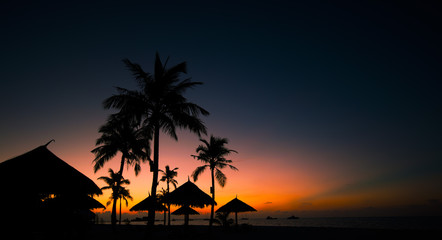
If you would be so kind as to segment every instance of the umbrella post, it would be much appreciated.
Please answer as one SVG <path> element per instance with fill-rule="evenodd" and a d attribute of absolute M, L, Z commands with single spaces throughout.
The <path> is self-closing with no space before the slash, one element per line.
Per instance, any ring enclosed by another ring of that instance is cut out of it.
<path fill-rule="evenodd" d="M 235 220 L 237 226 L 238 224 L 238 218 L 237 213 L 239 212 L 235 212 Z"/>
<path fill-rule="evenodd" d="M 184 225 L 187 226 L 189 225 L 189 214 L 185 214 Z"/>

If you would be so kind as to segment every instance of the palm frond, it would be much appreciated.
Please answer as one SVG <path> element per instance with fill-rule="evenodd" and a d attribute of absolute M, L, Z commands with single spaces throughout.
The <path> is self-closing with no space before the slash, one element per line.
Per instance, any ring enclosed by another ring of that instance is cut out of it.
<path fill-rule="evenodd" d="M 220 186 L 223 187 L 225 186 L 227 179 L 227 178 L 224 173 L 222 173 L 219 169 L 215 169 L 215 177 Z"/>
<path fill-rule="evenodd" d="M 145 72 L 139 64 L 133 63 L 128 59 L 127 58 L 122 60 L 123 62 L 126 66 L 132 73 L 135 78 L 138 82 L 140 87 L 143 89 L 144 89 L 146 80 L 150 79 L 151 77 L 151 75 L 150 74 Z"/>
<path fill-rule="evenodd" d="M 181 82 L 176 85 L 173 89 L 174 92 L 181 94 L 185 91 L 190 88 L 192 88 L 197 85 L 201 85 L 204 83 L 200 82 L 193 82 L 192 83 L 191 78 L 188 78 L 181 81 Z"/>
<path fill-rule="evenodd" d="M 126 184 L 129 185 L 130 184 L 130 180 L 128 179 L 123 179 L 120 183 L 120 185 Z"/>
<path fill-rule="evenodd" d="M 165 76 L 165 77 L 174 79 L 178 78 L 178 74 L 183 73 L 187 73 L 187 63 L 184 61 L 168 69 L 167 70 Z M 166 62 L 164 65 L 165 68 L 166 64 Z"/>
<path fill-rule="evenodd" d="M 135 176 L 139 176 L 138 175 L 141 170 L 141 165 L 139 163 L 135 163 L 134 168 Z"/>
<path fill-rule="evenodd" d="M 238 171 L 239 171 L 239 169 L 232 165 L 228 164 L 228 166 L 231 170 Z"/>
<path fill-rule="evenodd" d="M 163 75 L 165 70 L 165 66 L 163 66 L 158 52 L 156 52 L 154 68 L 154 76 L 156 80 L 157 80 L 161 79 Z"/>
<path fill-rule="evenodd" d="M 160 125 L 164 133 L 168 134 L 171 137 L 177 141 L 178 139 L 178 137 L 176 133 L 176 125 L 173 120 L 166 116 L 163 116 L 160 120 Z"/>
<path fill-rule="evenodd" d="M 104 190 L 111 189 L 111 187 L 109 186 L 105 186 L 99 189 Z"/>
<path fill-rule="evenodd" d="M 200 166 L 196 168 L 192 174 L 193 180 L 196 182 L 198 179 L 199 175 L 201 175 L 206 169 L 207 167 L 208 169 L 209 165 L 202 165 L 204 166 Z"/>
<path fill-rule="evenodd" d="M 173 187 L 176 189 L 178 183 L 177 180 L 173 179 L 169 182 L 173 185 Z"/>

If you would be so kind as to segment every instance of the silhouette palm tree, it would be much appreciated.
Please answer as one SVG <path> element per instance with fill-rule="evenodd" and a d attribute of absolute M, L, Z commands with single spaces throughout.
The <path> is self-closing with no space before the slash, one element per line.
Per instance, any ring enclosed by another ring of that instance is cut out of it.
<path fill-rule="evenodd" d="M 234 222 L 233 219 L 229 218 L 229 216 L 230 212 L 217 212 L 215 217 L 214 222 L 226 228 L 227 228 Z"/>
<path fill-rule="evenodd" d="M 101 190 L 111 189 L 112 193 L 110 198 L 106 205 L 107 206 L 113 202 L 112 208 L 111 219 L 112 226 L 115 227 L 116 223 L 116 207 L 117 201 L 122 195 L 126 195 L 125 197 L 131 198 L 127 189 L 127 193 L 126 193 L 121 189 L 125 189 L 120 185 L 126 184 L 130 184 L 130 181 L 126 179 L 122 178 L 121 174 L 120 173 L 116 173 L 111 169 L 109 169 L 109 177 L 105 176 L 99 177 L 98 180 L 102 180 L 108 185 L 103 187 L 102 186 Z M 121 213 L 121 203 L 120 205 L 120 215 Z"/>
<path fill-rule="evenodd" d="M 136 176 L 141 169 L 140 161 L 146 161 L 150 153 L 149 141 L 147 141 L 143 132 L 143 129 L 137 128 L 136 125 L 127 118 L 124 118 L 119 115 L 111 115 L 106 124 L 100 127 L 99 131 L 102 135 L 96 141 L 96 146 L 99 146 L 90 151 L 95 154 L 94 164 L 94 172 L 96 172 L 103 167 L 106 162 L 115 157 L 118 152 L 122 153 L 119 173 L 122 175 L 124 168 L 124 164 L 133 165 Z"/>
<path fill-rule="evenodd" d="M 121 212 L 122 206 L 121 208 L 122 200 L 125 200 L 126 206 L 127 208 L 128 204 L 128 199 L 133 200 L 132 196 L 130 194 L 129 190 L 122 186 L 120 186 L 119 189 L 119 198 L 120 202 L 119 217 L 119 225 L 121 225 Z M 130 184 L 130 182 L 127 183 Z"/>
<path fill-rule="evenodd" d="M 206 134 L 206 127 L 199 117 L 201 115 L 209 115 L 209 112 L 196 104 L 190 102 L 182 95 L 186 90 L 202 84 L 201 82 L 193 82 L 188 78 L 180 81 L 180 75 L 186 72 L 186 61 L 166 69 L 168 58 L 164 64 L 162 63 L 158 53 L 156 53 L 154 68 L 154 74 L 147 73 L 137 64 L 125 59 L 123 61 L 138 82 L 139 90 L 130 90 L 123 88 L 117 87 L 118 94 L 108 98 L 102 103 L 106 109 L 113 108 L 120 110 L 119 114 L 131 117 L 142 126 L 147 137 L 154 140 L 153 153 L 153 161 L 150 161 L 151 171 L 153 175 L 151 190 L 152 196 L 156 196 L 158 181 L 159 151 L 159 146 L 160 130 L 177 140 L 176 128 L 184 129 L 188 129 L 200 136 L 201 133 Z M 152 206 L 148 214 L 148 224 L 153 226 L 155 218 L 155 206 Z"/>
<path fill-rule="evenodd" d="M 99 131 L 102 135 L 97 139 L 96 144 L 97 147 L 90 151 L 95 154 L 94 164 L 94 172 L 96 172 L 103 167 L 106 162 L 115 157 L 118 152 L 121 152 L 122 156 L 121 155 L 120 169 L 118 173 L 122 180 L 124 167 L 125 163 L 129 166 L 134 166 L 135 173 L 137 176 L 141 169 L 140 162 L 147 160 L 150 152 L 149 143 L 145 138 L 145 136 L 141 129 L 137 128 L 134 122 L 127 118 L 125 118 L 119 115 L 111 115 L 106 124 L 100 127 Z M 112 224 L 116 225 L 116 213 L 113 210 L 111 220 Z M 116 188 L 120 187 L 121 183 L 116 182 Z M 118 198 L 114 200 L 114 205 L 115 205 Z"/>
<path fill-rule="evenodd" d="M 199 176 L 208 168 L 210 169 L 211 173 L 211 177 L 212 185 L 211 189 L 212 197 L 213 201 L 215 201 L 215 178 L 220 186 L 223 187 L 225 186 L 227 178 L 224 174 L 220 169 L 227 167 L 233 170 L 237 171 L 238 169 L 232 165 L 231 166 L 232 161 L 224 158 L 232 152 L 237 153 L 237 151 L 230 149 L 224 146 L 229 143 L 227 138 L 219 138 L 212 135 L 209 141 L 202 139 L 199 140 L 205 144 L 197 146 L 196 152 L 199 154 L 191 156 L 198 160 L 204 163 L 204 165 L 196 168 L 192 174 L 192 176 L 195 182 L 197 181 Z M 214 204 L 211 205 L 211 211 L 210 226 L 212 226 L 214 217 Z"/>
<path fill-rule="evenodd" d="M 165 166 L 165 171 L 161 170 L 158 170 L 163 173 L 163 177 L 159 180 L 167 183 L 167 188 L 165 194 L 162 195 L 168 194 L 170 193 L 169 184 L 171 183 L 175 189 L 178 183 L 176 179 L 175 181 L 174 177 L 178 176 L 176 170 L 178 170 L 178 168 L 175 168 L 171 170 L 170 169 L 168 165 Z M 168 224 L 170 227 L 170 204 L 167 204 L 168 214 Z"/>
<path fill-rule="evenodd" d="M 164 201 L 168 193 L 167 192 L 163 187 L 157 195 L 157 198 L 160 203 L 162 204 Z M 164 221 L 163 225 L 165 226 L 166 224 L 166 213 L 168 210 L 167 206 L 163 211 Z"/>

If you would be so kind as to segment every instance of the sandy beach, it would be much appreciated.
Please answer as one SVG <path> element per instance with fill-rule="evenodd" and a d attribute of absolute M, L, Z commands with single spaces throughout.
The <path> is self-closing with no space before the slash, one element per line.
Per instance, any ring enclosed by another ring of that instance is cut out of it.
<path fill-rule="evenodd" d="M 351 239 L 399 239 L 403 238 L 412 239 L 441 239 L 442 235 L 442 230 L 400 230 L 378 229 L 359 229 L 337 228 L 303 227 L 287 227 L 265 226 L 246 226 L 232 227 L 227 229 L 216 226 L 210 231 L 208 226 L 174 226 L 168 227 L 160 226 L 156 226 L 150 231 L 146 231 L 146 226 L 134 225 L 127 225 L 117 226 L 117 231 L 113 232 L 110 225 L 92 225 L 86 230 L 80 232 L 76 231 L 52 232 L 34 232 L 31 239 L 92 239 L 97 240 L 101 239 L 105 240 L 116 239 L 190 239 L 194 240 L 201 239 L 229 240 L 252 239 Z"/>

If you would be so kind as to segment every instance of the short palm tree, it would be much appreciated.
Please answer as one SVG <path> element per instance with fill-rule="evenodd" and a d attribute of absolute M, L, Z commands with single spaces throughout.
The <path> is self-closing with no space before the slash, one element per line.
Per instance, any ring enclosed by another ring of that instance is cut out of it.
<path fill-rule="evenodd" d="M 112 159 L 119 151 L 122 155 L 121 158 L 119 174 L 120 178 L 123 179 L 123 175 L 124 165 L 126 164 L 134 167 L 135 174 L 137 175 L 141 169 L 140 162 L 147 160 L 150 152 L 149 141 L 145 139 L 145 134 L 143 134 L 142 129 L 137 128 L 134 122 L 129 119 L 115 114 L 110 116 L 106 124 L 102 126 L 99 130 L 101 137 L 97 139 L 96 144 L 97 147 L 90 152 L 95 153 L 94 166 L 94 172 L 96 172 L 103 167 L 105 163 Z M 116 225 L 116 212 L 112 212 L 112 224 Z M 116 188 L 120 186 L 120 182 L 116 182 Z"/>
<path fill-rule="evenodd" d="M 120 186 L 119 189 L 119 199 L 120 203 L 119 216 L 119 225 L 121 225 L 121 212 L 122 206 L 121 208 L 122 200 L 125 200 L 125 204 L 127 208 L 128 204 L 128 199 L 132 201 L 133 199 L 131 195 L 130 194 L 129 190 L 122 186 Z M 130 182 L 127 183 L 130 184 Z"/>
<path fill-rule="evenodd" d="M 137 64 L 125 59 L 123 61 L 138 82 L 139 90 L 130 90 L 123 88 L 117 88 L 118 94 L 110 97 L 105 100 L 103 104 L 106 109 L 110 108 L 119 109 L 121 115 L 131 117 L 139 123 L 143 128 L 147 138 L 153 139 L 153 161 L 150 162 L 153 175 L 151 193 L 155 198 L 158 184 L 159 148 L 160 131 L 162 131 L 177 140 L 176 128 L 184 129 L 188 129 L 199 136 L 201 133 L 206 134 L 206 127 L 199 117 L 201 115 L 209 115 L 208 111 L 194 103 L 188 101 L 183 95 L 185 91 L 203 83 L 199 82 L 193 82 L 188 78 L 180 81 L 180 75 L 186 72 L 186 61 L 166 69 L 167 61 L 163 64 L 158 53 L 156 55 L 153 74 L 146 72 Z M 148 225 L 154 225 L 155 218 L 154 203 L 148 214 Z"/>
<path fill-rule="evenodd" d="M 170 192 L 169 185 L 171 183 L 175 189 L 178 183 L 176 179 L 175 181 L 174 177 L 178 176 L 176 170 L 178 170 L 178 168 L 173 168 L 175 169 L 170 170 L 170 168 L 167 164 L 165 167 L 165 171 L 161 170 L 158 170 L 163 173 L 163 177 L 159 180 L 167 183 L 167 188 L 165 194 L 169 194 Z M 168 224 L 170 227 L 170 204 L 167 204 L 168 214 Z"/>
<path fill-rule="evenodd" d="M 121 186 L 124 184 L 130 184 L 130 181 L 126 179 L 122 178 L 121 174 L 117 173 L 116 173 L 111 169 L 109 169 L 109 177 L 105 176 L 99 177 L 98 180 L 103 180 L 107 185 L 101 188 L 101 190 L 111 189 L 112 191 L 111 197 L 110 197 L 108 203 L 107 201 L 106 206 L 110 205 L 113 202 L 112 208 L 111 219 L 112 226 L 115 227 L 116 223 L 116 207 L 117 201 L 123 193 L 124 196 L 124 191 L 122 191 L 123 187 Z M 121 212 L 121 203 L 120 205 L 120 214 Z"/>
<path fill-rule="evenodd" d="M 214 222 L 226 228 L 228 228 L 234 222 L 233 219 L 229 218 L 229 216 L 230 212 L 217 212 L 215 217 Z"/>
<path fill-rule="evenodd" d="M 157 195 L 158 201 L 162 204 L 164 201 L 168 193 L 167 192 L 163 187 L 160 192 Z M 167 217 L 166 213 L 168 210 L 166 207 L 163 213 L 164 219 L 164 227 L 166 224 L 166 215 Z M 170 218 L 170 215 L 169 216 Z"/>
<path fill-rule="evenodd" d="M 194 181 L 197 181 L 199 176 L 207 169 L 210 169 L 211 173 L 211 184 L 212 182 L 211 192 L 213 201 L 215 202 L 215 178 L 220 186 L 223 187 L 225 186 L 227 178 L 221 169 L 228 167 L 233 170 L 237 171 L 238 169 L 232 165 L 231 166 L 232 161 L 225 158 L 227 156 L 232 152 L 237 153 L 237 151 L 228 148 L 224 145 L 228 144 L 228 138 L 223 138 L 215 137 L 212 135 L 209 141 L 202 139 L 199 140 L 205 144 L 203 144 L 198 146 L 196 151 L 199 155 L 192 155 L 195 159 L 199 160 L 204 163 L 204 165 L 196 168 L 192 174 Z M 214 204 L 211 205 L 211 211 L 210 226 L 212 226 L 214 217 Z"/>

